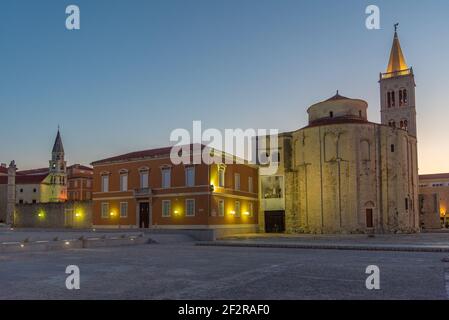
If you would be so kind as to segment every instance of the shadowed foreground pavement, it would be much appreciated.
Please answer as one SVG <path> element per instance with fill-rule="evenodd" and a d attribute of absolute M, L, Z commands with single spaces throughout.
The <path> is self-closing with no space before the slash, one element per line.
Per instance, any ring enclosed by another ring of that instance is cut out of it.
<path fill-rule="evenodd" d="M 199 247 L 190 242 L 142 245 L 129 247 L 90 249 L 33 253 L 0 254 L 0 299 L 229 299 L 233 300 L 246 299 L 447 299 L 445 271 L 449 271 L 449 264 L 440 261 L 449 254 L 439 253 L 315 250 L 262 248 Z M 370 291 L 365 288 L 366 267 L 373 264 L 379 266 L 381 271 L 381 291 Z M 81 271 L 81 290 L 70 291 L 65 288 L 66 265 L 78 265 Z"/>

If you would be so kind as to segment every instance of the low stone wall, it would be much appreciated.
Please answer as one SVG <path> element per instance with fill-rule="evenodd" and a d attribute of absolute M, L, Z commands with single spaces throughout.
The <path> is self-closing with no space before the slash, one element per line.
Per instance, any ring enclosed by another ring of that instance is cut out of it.
<path fill-rule="evenodd" d="M 23 228 L 91 228 L 92 224 L 92 201 L 69 201 L 71 202 L 57 203 L 18 204 L 17 203 L 14 218 L 14 227 Z"/>

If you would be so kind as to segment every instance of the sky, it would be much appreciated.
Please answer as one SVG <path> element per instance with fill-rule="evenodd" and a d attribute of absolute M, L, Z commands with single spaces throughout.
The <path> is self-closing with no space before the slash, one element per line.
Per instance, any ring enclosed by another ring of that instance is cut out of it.
<path fill-rule="evenodd" d="M 380 122 L 378 73 L 386 71 L 393 35 L 393 24 L 399 21 L 399 37 L 408 64 L 413 67 L 416 81 L 419 166 L 419 173 L 449 172 L 449 107 L 446 95 L 449 91 L 449 2 L 445 0 L 390 0 L 386 1 L 340 0 L 69 0 L 1 0 L 0 5 L 0 163 L 15 159 L 20 170 L 47 166 L 58 125 L 60 126 L 68 163 L 87 164 L 106 157 L 132 151 L 170 145 L 170 132 L 177 128 L 192 129 L 192 120 L 201 120 L 204 128 L 274 128 L 283 131 L 297 130 L 307 124 L 307 109 L 310 105 L 330 97 L 338 90 L 342 95 L 366 100 L 369 104 L 369 121 Z M 81 12 L 81 30 L 70 31 L 65 28 L 66 6 L 77 4 Z M 380 8 L 381 30 L 368 30 L 365 26 L 365 8 L 372 3 Z"/>

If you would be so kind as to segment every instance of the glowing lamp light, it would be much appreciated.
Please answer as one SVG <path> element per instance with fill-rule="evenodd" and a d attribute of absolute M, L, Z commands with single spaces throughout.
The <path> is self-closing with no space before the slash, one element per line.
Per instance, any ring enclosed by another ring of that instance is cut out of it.
<path fill-rule="evenodd" d="M 249 216 L 250 215 L 249 212 L 244 212 L 244 215 Z"/>
<path fill-rule="evenodd" d="M 66 240 L 65 245 L 69 245 L 70 243 L 71 242 L 67 241 Z"/>
<path fill-rule="evenodd" d="M 75 212 L 75 217 L 80 217 L 83 215 L 81 213 L 77 212 L 76 214 Z"/>
<path fill-rule="evenodd" d="M 233 210 L 229 212 L 231 215 L 235 215 L 235 210 L 234 212 Z"/>
<path fill-rule="evenodd" d="M 114 212 L 110 212 L 110 216 L 115 216 L 115 213 Z"/>
<path fill-rule="evenodd" d="M 39 212 L 38 215 L 39 218 L 43 218 L 44 217 L 44 213 L 43 212 Z"/>
<path fill-rule="evenodd" d="M 23 248 L 24 248 L 24 244 L 20 244 L 20 247 Z"/>

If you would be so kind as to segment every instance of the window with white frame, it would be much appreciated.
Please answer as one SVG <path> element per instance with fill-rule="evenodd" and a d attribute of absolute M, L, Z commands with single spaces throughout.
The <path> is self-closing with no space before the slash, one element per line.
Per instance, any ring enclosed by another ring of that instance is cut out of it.
<path fill-rule="evenodd" d="M 171 201 L 169 200 L 163 200 L 162 203 L 162 217 L 170 217 L 171 215 Z"/>
<path fill-rule="evenodd" d="M 109 203 L 105 202 L 101 204 L 101 217 L 104 218 L 109 218 Z"/>
<path fill-rule="evenodd" d="M 126 172 L 121 172 L 120 175 L 120 191 L 125 192 L 123 191 L 128 191 L 128 173 Z"/>
<path fill-rule="evenodd" d="M 186 216 L 195 216 L 195 200 L 193 199 L 186 199 Z"/>
<path fill-rule="evenodd" d="M 221 218 L 222 217 L 224 216 L 225 208 L 225 204 L 224 200 L 219 200 L 218 203 L 218 214 Z"/>
<path fill-rule="evenodd" d="M 219 187 L 220 187 L 224 188 L 225 186 L 225 168 L 223 167 L 219 167 L 218 172 L 218 183 Z"/>
<path fill-rule="evenodd" d="M 120 205 L 120 217 L 122 218 L 126 218 L 128 215 L 128 203 L 126 202 L 121 202 Z"/>
<path fill-rule="evenodd" d="M 101 191 L 104 192 L 108 192 L 109 190 L 109 175 L 105 174 L 103 176 L 102 174 L 101 181 Z"/>
<path fill-rule="evenodd" d="M 234 178 L 234 182 L 235 184 L 234 189 L 236 190 L 240 190 L 240 175 L 239 173 L 235 173 Z"/>
<path fill-rule="evenodd" d="M 140 173 L 140 188 L 148 188 L 149 186 L 149 171 L 147 170 L 141 170 Z"/>
<path fill-rule="evenodd" d="M 187 166 L 185 169 L 185 178 L 186 186 L 187 186 L 191 187 L 195 185 L 195 167 L 193 166 Z"/>
<path fill-rule="evenodd" d="M 248 180 L 248 192 L 253 193 L 253 177 L 249 177 Z"/>
<path fill-rule="evenodd" d="M 171 168 L 163 168 L 162 171 L 162 188 L 170 188 L 171 182 Z"/>
<path fill-rule="evenodd" d="M 240 217 L 241 215 L 241 208 L 240 201 L 235 201 L 235 215 L 236 217 Z"/>

